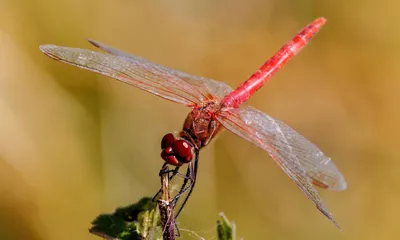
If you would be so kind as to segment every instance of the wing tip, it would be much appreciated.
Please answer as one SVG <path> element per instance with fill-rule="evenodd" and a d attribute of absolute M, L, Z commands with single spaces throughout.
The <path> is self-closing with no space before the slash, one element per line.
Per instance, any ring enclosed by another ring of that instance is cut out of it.
<path fill-rule="evenodd" d="M 331 219 L 331 220 L 339 230 L 341 233 L 343 230 L 339 224 L 333 219 Z"/>
<path fill-rule="evenodd" d="M 98 48 L 102 48 L 101 47 L 102 44 L 99 42 L 95 40 L 88 38 L 87 37 L 87 41 L 94 46 Z"/>
<path fill-rule="evenodd" d="M 330 190 L 342 191 L 346 190 L 348 186 L 346 181 L 342 175 L 337 182 L 335 184 L 333 188 L 330 188 Z"/>
<path fill-rule="evenodd" d="M 48 44 L 43 44 L 45 45 L 40 45 L 39 47 L 40 51 L 44 52 L 42 53 L 47 53 L 49 49 L 53 49 L 54 47 L 54 45 Z"/>
<path fill-rule="evenodd" d="M 319 211 L 333 223 L 334 223 L 337 228 L 341 231 L 343 230 L 340 226 L 336 221 L 331 213 L 327 211 L 327 210 L 323 205 L 319 205 L 317 204 L 316 206 Z"/>
<path fill-rule="evenodd" d="M 40 45 L 39 47 L 40 51 L 44 53 L 47 56 L 53 59 L 58 60 L 60 59 L 54 54 L 55 51 L 54 50 L 58 47 L 55 45 L 48 44 L 50 45 Z"/>
<path fill-rule="evenodd" d="M 338 189 L 339 191 L 343 191 L 347 189 L 347 183 L 343 178 L 343 180 L 339 186 Z"/>

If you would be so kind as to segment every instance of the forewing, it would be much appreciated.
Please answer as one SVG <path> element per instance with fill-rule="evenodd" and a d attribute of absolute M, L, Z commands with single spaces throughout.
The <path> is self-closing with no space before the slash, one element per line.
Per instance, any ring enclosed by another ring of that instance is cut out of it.
<path fill-rule="evenodd" d="M 212 98 L 218 98 L 221 92 L 229 91 L 230 87 L 225 84 L 209 79 L 194 76 L 176 71 L 148 61 L 138 57 L 130 56 L 112 48 L 108 48 L 101 44 L 92 42 L 97 47 L 103 46 L 102 49 L 107 50 L 111 53 L 104 53 L 87 50 L 85 49 L 71 48 L 52 45 L 44 45 L 40 46 L 40 50 L 50 57 L 59 61 L 66 63 L 110 77 L 154 94 L 163 98 L 190 106 L 194 106 L 199 104 Z M 214 87 L 207 88 L 205 82 Z"/>
<path fill-rule="evenodd" d="M 148 61 L 144 59 L 134 55 L 126 53 L 112 47 L 106 45 L 94 40 L 89 39 L 88 41 L 93 45 L 104 51 L 114 55 L 121 56 L 126 58 L 133 62 L 144 62 L 148 65 L 151 65 L 155 68 L 162 72 L 167 72 L 175 77 L 183 80 L 191 85 L 195 86 L 197 92 L 203 99 L 205 96 L 205 100 L 222 99 L 226 95 L 232 91 L 231 87 L 225 83 L 203 77 L 197 76 L 182 72 L 159 65 Z"/>
<path fill-rule="evenodd" d="M 232 111 L 222 111 L 217 114 L 217 119 L 224 127 L 266 151 L 303 192 L 308 198 L 314 202 L 316 206 L 323 214 L 337 225 L 335 221 L 324 205 L 318 193 L 312 184 L 325 188 L 333 190 L 344 190 L 347 186 L 343 176 L 338 170 L 330 158 L 326 157 L 317 147 L 294 130 L 282 122 L 271 117 L 266 114 L 251 107 L 246 106 Z"/>

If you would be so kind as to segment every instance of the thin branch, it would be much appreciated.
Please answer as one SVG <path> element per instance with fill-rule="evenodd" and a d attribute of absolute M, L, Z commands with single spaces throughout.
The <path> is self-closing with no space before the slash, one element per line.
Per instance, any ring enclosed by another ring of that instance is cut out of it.
<path fill-rule="evenodd" d="M 163 240 L 175 240 L 175 228 L 174 207 L 175 203 L 172 199 L 171 201 L 170 193 L 169 178 L 169 174 L 165 173 L 166 174 L 161 174 L 161 182 L 162 186 L 161 187 L 161 199 L 158 200 L 159 210 L 160 210 L 161 224 L 163 231 Z M 162 171 L 167 172 L 169 167 L 165 166 L 166 169 L 162 169 Z"/>

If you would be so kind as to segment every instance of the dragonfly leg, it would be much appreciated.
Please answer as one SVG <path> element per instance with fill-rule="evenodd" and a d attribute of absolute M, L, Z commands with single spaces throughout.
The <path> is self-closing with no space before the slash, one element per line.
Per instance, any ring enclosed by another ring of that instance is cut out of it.
<path fill-rule="evenodd" d="M 175 176 L 178 174 L 181 175 L 179 172 L 179 170 L 180 166 L 175 167 L 173 170 L 170 170 L 168 167 L 168 163 L 164 163 L 159 173 L 159 176 L 161 176 L 165 174 L 169 174 L 172 173 L 172 175 L 169 175 L 169 180 L 170 180 Z M 156 201 L 155 200 L 159 195 L 162 191 L 162 189 L 159 189 L 159 190 L 154 196 L 152 199 L 152 201 Z M 161 186 L 162 184 L 162 178 L 161 180 Z"/>
<path fill-rule="evenodd" d="M 174 198 L 174 202 L 178 201 L 178 200 L 182 194 L 183 194 L 188 190 L 190 186 L 186 187 L 187 184 L 189 180 L 191 180 L 192 171 L 193 171 L 192 163 L 193 162 L 189 163 L 187 171 L 185 176 L 184 177 L 184 181 L 180 189 L 177 194 Z"/>
<path fill-rule="evenodd" d="M 188 167 L 187 173 L 188 177 L 188 178 L 189 179 L 185 179 L 186 183 L 190 178 L 191 182 L 190 185 L 184 189 L 184 188 L 186 184 L 184 183 L 184 184 L 181 188 L 180 192 L 173 198 L 176 200 L 183 194 L 187 191 L 189 190 L 188 194 L 185 198 L 182 204 L 177 212 L 175 216 L 175 220 L 177 219 L 183 209 L 189 198 L 190 197 L 195 185 L 197 176 L 198 164 L 198 160 L 199 153 L 197 149 L 195 153 L 196 155 L 194 163 L 194 167 L 193 165 L 193 162 L 189 163 L 192 165 Z M 192 166 L 194 168 L 192 170 Z"/>
<path fill-rule="evenodd" d="M 173 169 L 172 170 L 168 169 L 168 163 L 164 163 L 159 173 L 159 176 L 161 176 L 165 174 L 169 174 L 171 173 L 173 174 L 169 176 L 169 181 L 170 181 L 177 175 L 185 179 L 186 183 L 187 182 L 188 176 L 186 176 L 179 172 L 180 166 L 178 166 Z M 154 196 L 152 199 L 152 201 L 156 201 L 155 200 L 162 191 L 160 188 L 159 190 Z"/>
<path fill-rule="evenodd" d="M 176 176 L 176 172 L 178 172 L 180 166 L 175 167 L 175 169 L 171 170 L 168 168 L 168 163 L 164 163 L 159 173 L 159 175 L 160 177 L 165 174 L 168 174 L 172 172 L 174 176 L 175 174 Z M 172 178 L 171 176 L 170 179 Z"/>

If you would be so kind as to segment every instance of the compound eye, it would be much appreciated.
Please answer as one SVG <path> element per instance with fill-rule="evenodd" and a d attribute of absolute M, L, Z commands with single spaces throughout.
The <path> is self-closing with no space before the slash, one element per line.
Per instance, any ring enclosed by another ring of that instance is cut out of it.
<path fill-rule="evenodd" d="M 166 154 L 171 155 L 174 153 L 173 150 L 173 148 L 169 146 L 164 149 L 163 150 Z"/>
<path fill-rule="evenodd" d="M 174 143 L 175 139 L 174 135 L 171 133 L 166 134 L 162 139 L 161 144 L 161 149 L 164 149 L 171 146 Z"/>
<path fill-rule="evenodd" d="M 161 154 L 162 159 L 167 163 L 175 166 L 179 166 L 183 163 L 180 163 L 174 155 L 170 155 L 168 154 L 164 151 L 162 151 Z"/>
<path fill-rule="evenodd" d="M 174 142 L 173 141 L 172 148 L 178 160 L 184 163 L 186 163 L 190 162 L 193 158 L 192 146 L 186 141 L 184 140 L 178 140 Z"/>

